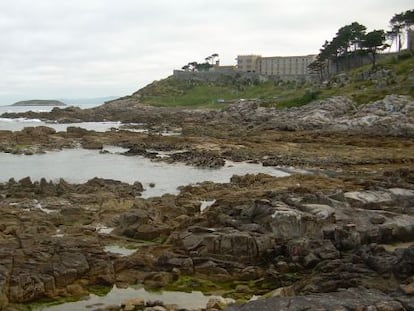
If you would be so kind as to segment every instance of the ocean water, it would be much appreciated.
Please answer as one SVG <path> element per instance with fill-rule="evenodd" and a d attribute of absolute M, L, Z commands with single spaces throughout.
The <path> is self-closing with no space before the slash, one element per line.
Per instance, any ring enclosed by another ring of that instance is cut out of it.
<path fill-rule="evenodd" d="M 13 177 L 18 180 L 29 175 L 33 181 L 39 180 L 43 177 L 49 180 L 58 180 L 62 178 L 71 183 L 82 183 L 94 177 L 107 178 L 126 182 L 131 184 L 136 181 L 141 182 L 145 189 L 143 197 L 159 196 L 168 193 L 177 193 L 179 186 L 187 185 L 207 181 L 222 183 L 228 182 L 233 175 L 239 175 L 265 173 L 279 177 L 288 176 L 289 174 L 272 167 L 265 167 L 259 164 L 227 162 L 224 167 L 217 169 L 202 169 L 178 163 L 174 164 L 169 164 L 162 162 L 154 162 L 149 159 L 139 156 L 125 156 L 115 153 L 101 154 L 98 150 L 75 149 L 66 150 L 28 156 L 0 153 L 1 170 L 0 175 L 0 182 L 4 182 Z M 156 184 L 152 188 L 150 184 Z"/>
<path fill-rule="evenodd" d="M 45 122 L 38 119 L 12 118 L 14 119 L 0 117 L 0 131 L 1 130 L 19 131 L 27 127 L 43 126 L 47 126 L 53 128 L 57 131 L 66 131 L 67 127 L 72 126 L 76 127 L 80 127 L 89 130 L 93 130 L 99 132 L 103 132 L 108 131 L 114 128 L 117 129 L 122 125 L 121 122 L 88 122 L 76 123 L 60 124 L 52 122 Z M 51 111 L 55 107 L 41 106 L 0 106 L 0 116 L 4 113 L 9 112 L 25 112 L 29 111 L 40 112 L 47 112 Z M 82 109 L 95 107 L 97 105 L 79 105 Z"/>
<path fill-rule="evenodd" d="M 121 122 L 92 122 L 70 123 L 59 123 L 45 122 L 38 119 L 33 119 L 17 118 L 13 119 L 5 118 L 0 118 L 0 130 L 17 131 L 23 130 L 26 127 L 46 126 L 52 128 L 54 128 L 57 132 L 62 131 L 66 131 L 68 127 L 78 127 L 99 132 L 104 132 L 109 131 L 112 129 L 119 129 L 122 124 Z"/>
<path fill-rule="evenodd" d="M 51 111 L 54 107 L 61 108 L 66 108 L 70 106 L 15 106 L 0 104 L 0 115 L 7 112 L 13 113 L 11 112 L 25 112 L 29 111 L 38 112 L 47 112 Z M 98 104 L 84 104 L 80 105 L 74 105 L 82 109 L 86 109 L 96 107 L 100 105 Z"/>
<path fill-rule="evenodd" d="M 167 291 L 149 292 L 142 288 L 131 288 L 122 289 L 114 287 L 107 295 L 102 297 L 90 294 L 88 299 L 49 307 L 39 307 L 34 310 L 51 311 L 63 311 L 86 310 L 94 310 L 105 305 L 121 304 L 125 300 L 138 298 L 143 299 L 146 301 L 153 301 L 160 300 L 167 304 L 176 304 L 181 308 L 193 309 L 205 307 L 209 299 L 216 296 L 207 296 L 200 292 L 196 291 L 189 293 L 173 291 Z"/>

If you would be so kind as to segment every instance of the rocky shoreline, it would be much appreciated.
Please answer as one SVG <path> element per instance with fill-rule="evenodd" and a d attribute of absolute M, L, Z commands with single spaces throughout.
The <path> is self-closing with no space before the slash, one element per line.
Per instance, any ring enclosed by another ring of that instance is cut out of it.
<path fill-rule="evenodd" d="M 125 156 L 145 156 L 155 161 L 180 162 L 203 168 L 219 169 L 226 160 L 255 162 L 270 166 L 291 166 L 313 172 L 280 178 L 263 174 L 238 176 L 223 184 L 208 182 L 181 188 L 179 194 L 145 199 L 139 197 L 144 189 L 138 180 L 133 184 L 97 178 L 82 184 L 70 184 L 63 180 L 57 181 L 21 179 L 0 183 L 0 310 L 20 310 L 24 304 L 41 300 L 85 296 L 94 286 L 121 287 L 142 284 L 149 289 L 198 290 L 245 302 L 256 294 L 270 298 L 229 307 L 230 311 L 287 309 L 294 310 L 414 310 L 414 142 L 414 102 L 406 96 L 390 96 L 381 101 L 360 108 L 345 98 L 336 98 L 285 111 L 260 107 L 257 102 L 243 102 L 218 111 L 190 111 L 146 107 L 129 99 L 82 111 L 75 108 L 55 109 L 49 114 L 25 113 L 25 117 L 64 121 L 101 121 L 109 119 L 126 122 L 144 122 L 149 129 L 180 128 L 181 136 L 167 136 L 118 130 L 101 133 L 72 127 L 61 133 L 47 127 L 27 128 L 18 132 L 0 131 L 0 151 L 29 154 L 65 148 L 83 147 L 100 150 L 107 144 L 126 148 Z M 98 308 L 104 310 L 184 310 L 177 307 L 138 301 Z M 137 250 L 126 256 L 108 251 L 111 244 Z M 202 310 L 222 310 L 229 301 L 217 300 Z"/>

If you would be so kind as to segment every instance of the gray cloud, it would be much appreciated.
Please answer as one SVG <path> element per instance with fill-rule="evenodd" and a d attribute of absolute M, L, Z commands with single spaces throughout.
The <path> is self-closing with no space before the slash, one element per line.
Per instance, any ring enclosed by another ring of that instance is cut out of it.
<path fill-rule="evenodd" d="M 356 20 L 370 28 L 386 28 L 389 20 L 394 13 L 411 9 L 411 0 L 377 1 L 370 0 L 364 1 L 292 0 L 288 1 L 270 0 L 182 0 L 178 1 L 156 0 L 151 1 L 131 0 L 116 1 L 112 0 L 1 0 L 0 8 L 0 104 L 25 98 L 86 97 L 129 94 L 155 79 L 160 79 L 170 74 L 172 70 L 194 60 L 201 61 L 209 54 L 216 52 L 220 54 L 222 63 L 233 64 L 237 54 L 255 53 L 265 55 L 280 55 L 317 53 L 324 40 L 332 38 L 339 27 Z"/>

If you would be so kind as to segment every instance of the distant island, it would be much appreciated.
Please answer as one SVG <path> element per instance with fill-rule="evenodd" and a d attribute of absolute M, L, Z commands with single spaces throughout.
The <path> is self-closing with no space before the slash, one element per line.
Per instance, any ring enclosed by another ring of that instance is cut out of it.
<path fill-rule="evenodd" d="M 20 101 L 13 104 L 10 106 L 65 106 L 67 105 L 62 102 L 57 100 L 29 100 L 25 101 Z"/>

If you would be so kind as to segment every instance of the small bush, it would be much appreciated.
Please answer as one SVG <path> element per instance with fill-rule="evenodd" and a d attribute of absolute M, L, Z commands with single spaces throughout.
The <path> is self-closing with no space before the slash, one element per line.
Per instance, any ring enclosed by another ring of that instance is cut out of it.
<path fill-rule="evenodd" d="M 289 107 L 302 106 L 307 104 L 313 101 L 318 99 L 321 92 L 319 91 L 307 91 L 305 94 L 299 97 L 293 98 L 283 101 L 278 104 L 278 107 L 282 108 L 285 107 Z"/>

